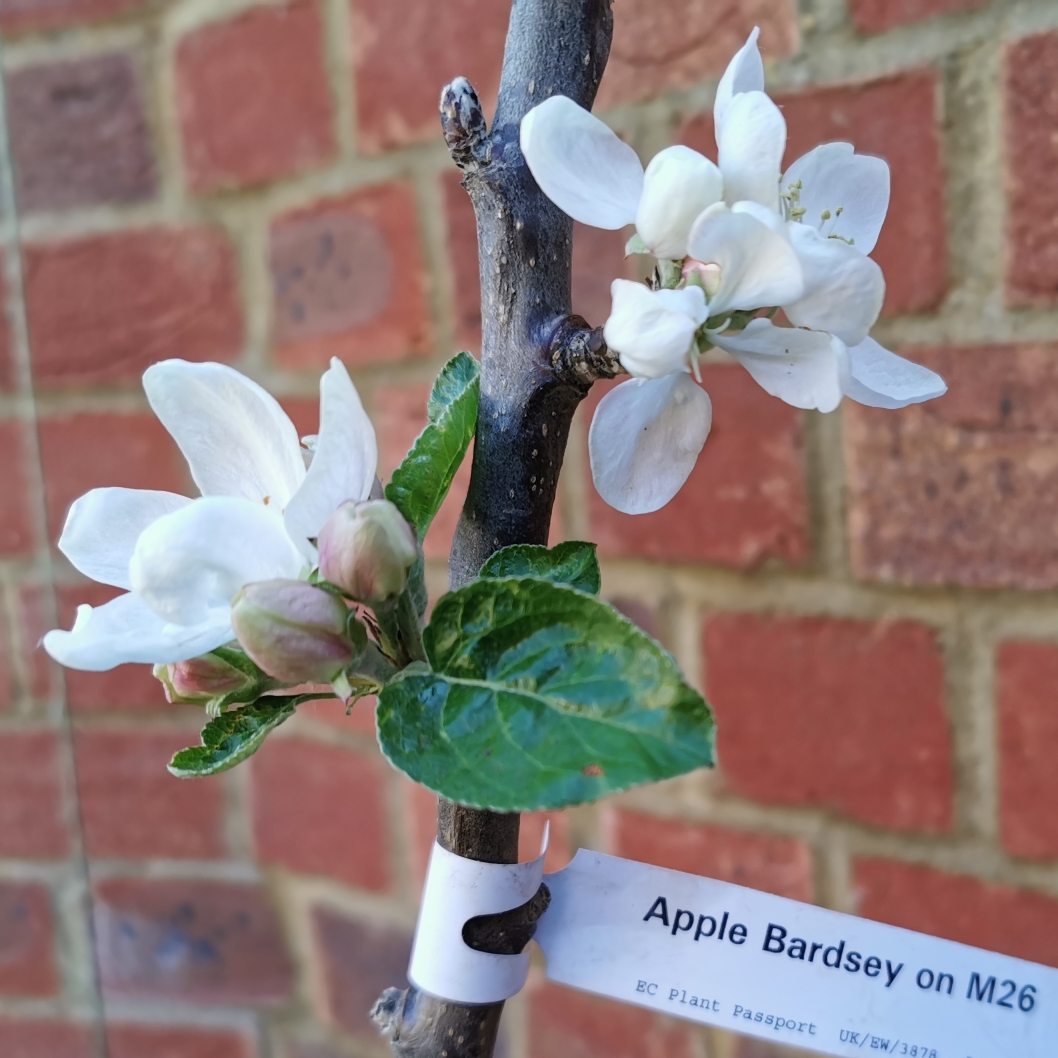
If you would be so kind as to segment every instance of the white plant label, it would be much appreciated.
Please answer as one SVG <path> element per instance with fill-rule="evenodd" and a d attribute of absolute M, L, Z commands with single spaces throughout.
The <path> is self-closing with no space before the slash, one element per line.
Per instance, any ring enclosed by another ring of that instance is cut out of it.
<path fill-rule="evenodd" d="M 547 958 L 547 977 L 556 982 L 679 1017 L 827 1055 L 893 1055 L 911 1058 L 1056 1058 L 1058 1054 L 1058 970 L 706 878 L 582 850 L 564 870 L 544 877 L 553 897 L 535 936 Z"/>

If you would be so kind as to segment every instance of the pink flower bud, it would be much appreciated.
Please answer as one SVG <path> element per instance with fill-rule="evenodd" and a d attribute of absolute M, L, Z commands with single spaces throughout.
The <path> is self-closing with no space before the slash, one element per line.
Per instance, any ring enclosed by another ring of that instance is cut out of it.
<path fill-rule="evenodd" d="M 420 554 L 414 532 L 395 505 L 385 500 L 369 500 L 364 502 L 349 501 L 341 505 L 326 522 L 318 538 L 320 577 L 349 593 L 353 598 L 371 605 L 377 605 L 393 599 L 403 591 L 410 570 Z"/>
<path fill-rule="evenodd" d="M 722 276 L 720 266 L 714 263 L 704 263 L 688 257 L 683 265 L 682 272 L 683 277 L 687 283 L 701 286 L 709 299 L 719 291 Z"/>
<path fill-rule="evenodd" d="M 249 584 L 236 595 L 232 604 L 232 624 L 238 639 L 248 655 L 269 675 L 288 684 L 330 682 L 361 653 L 366 643 L 366 634 L 342 601 L 328 592 L 302 581 L 273 580 Z"/>
<path fill-rule="evenodd" d="M 176 663 L 154 666 L 154 675 L 162 682 L 167 701 L 174 704 L 202 703 L 221 696 L 249 688 L 255 682 L 253 677 L 241 671 L 215 654 L 211 653 L 199 657 Z"/>

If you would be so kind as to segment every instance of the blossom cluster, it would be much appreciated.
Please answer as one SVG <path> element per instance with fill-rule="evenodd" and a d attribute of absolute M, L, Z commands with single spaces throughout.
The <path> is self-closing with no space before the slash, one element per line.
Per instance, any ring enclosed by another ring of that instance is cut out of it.
<path fill-rule="evenodd" d="M 713 413 L 708 395 L 699 385 L 698 356 L 714 346 L 733 356 L 767 392 L 798 408 L 832 412 L 845 397 L 873 407 L 898 408 L 942 395 L 947 388 L 938 374 L 888 351 L 868 336 L 883 304 L 885 285 L 881 269 L 871 257 L 888 208 L 890 184 L 888 164 L 841 142 L 820 145 L 781 172 L 787 131 L 782 112 L 764 92 L 764 72 L 755 28 L 720 80 L 713 109 L 718 163 L 685 146 L 672 146 L 658 153 L 644 170 L 635 152 L 601 121 L 566 97 L 553 96 L 529 112 L 521 123 L 520 142 L 527 163 L 541 190 L 572 219 L 605 230 L 636 226 L 626 251 L 653 255 L 658 264 L 648 284 L 616 279 L 604 337 L 632 378 L 611 390 L 598 405 L 588 439 L 595 488 L 610 505 L 628 514 L 648 513 L 668 504 L 686 481 L 708 436 Z M 788 326 L 773 322 L 780 311 Z"/>

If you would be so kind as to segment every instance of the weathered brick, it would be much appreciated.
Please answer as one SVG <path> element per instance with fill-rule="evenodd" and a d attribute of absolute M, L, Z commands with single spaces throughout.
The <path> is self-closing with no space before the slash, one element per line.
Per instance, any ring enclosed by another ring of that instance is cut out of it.
<path fill-rule="evenodd" d="M 426 408 L 430 390 L 429 385 L 399 387 L 385 387 L 375 391 L 372 417 L 378 438 L 379 452 L 379 474 L 385 482 L 407 453 L 418 434 L 426 426 Z M 472 445 L 453 480 L 448 494 L 425 537 L 423 548 L 426 558 L 447 558 L 469 483 L 473 449 Z"/>
<path fill-rule="evenodd" d="M 56 209 L 104 203 L 126 203 L 151 198 L 157 185 L 154 163 L 136 68 L 130 54 L 111 54 L 28 67 L 8 74 L 6 80 L 10 127 L 19 207 L 25 210 Z"/>
<path fill-rule="evenodd" d="M 1058 818 L 1045 807 L 1058 801 L 1058 772 L 1053 764 L 1058 757 L 1058 712 L 1054 707 L 1054 689 L 1058 684 L 1058 644 L 1013 641 L 1000 644 L 996 656 L 996 693 L 998 718 L 1000 813 L 1002 843 L 1010 854 L 1035 859 L 1058 859 Z"/>
<path fill-rule="evenodd" d="M 0 1019 L 0 1053 L 6 1058 L 96 1058 L 98 1052 L 91 1029 L 87 1026 L 48 1020 L 31 1021 Z"/>
<path fill-rule="evenodd" d="M 185 35 L 176 52 L 176 96 L 183 142 L 186 178 L 193 191 L 202 192 L 269 181 L 320 165 L 333 155 L 335 147 L 331 98 L 324 68 L 323 32 L 316 0 L 298 0 L 285 6 L 254 9 L 228 20 L 214 22 Z"/>
<path fill-rule="evenodd" d="M 49 996 L 57 992 L 59 984 L 54 951 L 54 931 L 49 891 L 44 886 L 33 884 L 1 883 L 0 888 L 0 994 L 23 996 Z"/>
<path fill-rule="evenodd" d="M 165 490 L 189 494 L 193 491 L 183 457 L 159 421 L 151 414 L 108 414 L 82 413 L 40 419 L 39 429 L 49 533 L 53 540 L 58 540 L 71 502 L 93 488 L 108 486 Z"/>
<path fill-rule="evenodd" d="M 882 315 L 927 311 L 937 306 L 947 288 L 947 255 L 944 212 L 944 175 L 940 152 L 940 129 L 937 111 L 938 85 L 936 73 L 925 69 L 856 85 L 809 89 L 776 97 L 788 124 L 786 166 L 821 143 L 837 140 L 852 142 L 859 152 L 884 157 L 891 170 L 891 196 L 888 215 L 873 255 L 885 272 L 887 291 Z M 688 120 L 678 134 L 678 140 L 716 159 L 716 151 L 711 113 Z"/>
<path fill-rule="evenodd" d="M 1034 590 L 1058 587 L 1058 552 L 1055 548 L 1053 506 L 1048 501 L 1058 487 L 1058 345 L 1026 345 L 910 350 L 910 357 L 940 372 L 950 387 L 945 397 L 896 412 L 846 405 L 845 424 L 850 550 L 854 570 L 861 577 L 910 583 L 949 583 L 982 588 L 1013 587 Z"/>
<path fill-rule="evenodd" d="M 713 424 L 710 436 L 687 482 L 669 505 L 654 514 L 631 516 L 614 511 L 590 488 L 588 494 L 592 534 L 603 557 L 639 557 L 664 561 L 699 561 L 748 569 L 774 557 L 796 566 L 808 557 L 808 518 L 803 469 L 800 412 L 765 393 L 739 365 L 707 365 L 702 368 L 703 384 L 713 403 Z M 597 384 L 585 404 L 592 411 L 607 387 Z"/>
<path fill-rule="evenodd" d="M 988 0 L 851 0 L 850 13 L 857 29 L 865 33 L 881 32 L 896 26 L 917 23 L 933 17 L 952 13 L 973 10 L 987 5 Z"/>
<path fill-rule="evenodd" d="M 391 883 L 390 855 L 385 809 L 385 785 L 388 768 L 379 758 L 297 738 L 271 739 L 252 759 L 252 806 L 256 847 L 261 862 L 281 865 L 299 873 L 327 875 L 358 887 L 384 891 Z"/>
<path fill-rule="evenodd" d="M 178 715 L 181 710 L 166 703 L 161 683 L 152 676 L 152 667 L 144 664 L 127 664 L 102 672 L 91 672 L 68 669 L 63 671 L 67 702 L 75 710 L 108 710 L 131 709 L 140 712 L 146 708 L 163 711 L 170 715 Z M 85 581 L 74 585 L 60 586 L 57 591 L 59 627 L 72 628 L 77 606 L 81 604 L 99 606 L 121 593 L 120 589 Z M 42 697 L 47 685 L 48 659 L 38 640 L 47 628 L 26 639 L 32 648 L 31 659 L 38 687 L 37 694 Z M 195 721 L 197 707 L 186 707 L 186 711 Z"/>
<path fill-rule="evenodd" d="M 412 938 L 402 930 L 374 922 L 356 922 L 318 906 L 312 913 L 313 928 L 324 975 L 326 1017 L 349 1033 L 377 1039 L 377 1029 L 367 1015 L 384 988 L 392 986 L 404 988 Z"/>
<path fill-rule="evenodd" d="M 662 1017 L 644 1009 L 549 984 L 545 984 L 529 993 L 529 1053 L 532 1058 L 658 1058 L 696 1058 L 700 1053 L 694 1028 Z"/>
<path fill-rule="evenodd" d="M 151 0 L 1 0 L 0 5 L 0 30 L 7 34 L 13 34 L 36 30 L 42 30 L 109 19 L 146 8 Z"/>
<path fill-rule="evenodd" d="M 953 785 L 949 723 L 946 716 L 943 662 L 933 630 L 911 621 L 878 622 L 723 613 L 707 620 L 703 638 L 707 694 L 717 713 L 719 758 L 727 784 L 737 793 L 769 804 L 814 806 L 845 814 L 875 825 L 901 830 L 944 831 L 952 825 Z"/>
<path fill-rule="evenodd" d="M 736 830 L 721 825 L 660 818 L 618 808 L 610 813 L 607 822 L 613 854 L 672 869 L 722 880 L 805 902 L 811 902 L 813 892 L 811 855 L 807 846 L 802 840 Z"/>
<path fill-rule="evenodd" d="M 263 890 L 256 886 L 208 882 L 119 879 L 100 883 L 95 892 L 96 941 L 101 980 L 106 994 L 219 1004 L 271 1002 L 287 997 L 293 986 L 293 972 L 278 920 Z"/>
<path fill-rule="evenodd" d="M 854 885 L 861 916 L 1047 965 L 1058 966 L 1058 900 L 1033 891 L 1000 884 L 988 884 L 975 878 L 880 858 L 862 858 L 854 861 Z"/>
<path fill-rule="evenodd" d="M 236 1031 L 140 1025 L 110 1022 L 107 1027 L 108 1058 L 254 1058 L 258 1051 L 250 1038 Z"/>
<path fill-rule="evenodd" d="M 17 555 L 30 553 L 33 546 L 33 520 L 30 509 L 31 498 L 27 475 L 27 455 L 25 443 L 25 426 L 16 420 L 0 421 L 0 450 L 5 454 L 0 464 L 0 493 L 4 498 L 4 502 L 0 507 L 0 554 Z"/>
<path fill-rule="evenodd" d="M 197 732 L 192 728 L 186 732 L 86 730 L 77 733 L 75 741 L 79 801 L 88 855 L 105 858 L 207 858 L 225 855 L 223 832 L 223 778 L 213 777 L 189 781 L 173 778 L 165 768 L 176 751 L 198 743 Z"/>
<path fill-rule="evenodd" d="M 17 656 L 20 656 L 26 672 L 27 685 L 22 689 L 38 701 L 46 700 L 55 688 L 55 676 L 59 668 L 48 656 L 41 645 L 41 640 L 50 627 L 44 616 L 50 611 L 49 591 L 38 584 L 20 584 L 18 592 L 18 605 L 12 625 L 14 637 L 13 648 Z M 73 614 L 72 609 L 66 628 L 72 626 Z"/>
<path fill-rule="evenodd" d="M 209 227 L 176 229 L 155 227 L 47 243 L 28 244 L 25 249 L 25 292 L 36 381 L 43 386 L 136 382 L 146 367 L 170 356 L 193 360 L 231 361 L 240 353 L 243 331 L 235 264 L 230 244 L 220 232 Z"/>
<path fill-rule="evenodd" d="M 286 367 L 326 366 L 333 355 L 354 366 L 429 353 L 431 344 L 426 270 L 418 232 L 413 189 L 406 183 L 396 182 L 363 189 L 345 197 L 321 200 L 309 208 L 279 217 L 272 227 L 270 257 L 273 285 L 274 331 L 278 361 Z"/>
<path fill-rule="evenodd" d="M 438 136 L 437 100 L 442 87 L 458 75 L 469 77 L 488 113 L 494 108 L 510 8 L 493 0 L 446 0 L 443 17 L 438 19 L 436 9 L 417 0 L 352 0 L 352 26 L 359 147 L 370 152 Z"/>
<path fill-rule="evenodd" d="M 55 858 L 65 855 L 69 844 L 63 805 L 58 735 L 50 731 L 8 731 L 0 735 L 0 756 L 5 762 L 0 771 L 0 857 Z"/>
<path fill-rule="evenodd" d="M 1053 31 L 1023 38 L 1007 47 L 1004 76 L 1007 206 L 1006 210 L 1007 266 L 1007 302 L 1012 305 L 1053 304 L 1058 301 L 1058 189 L 1052 176 L 1058 167 L 1058 32 Z"/>
<path fill-rule="evenodd" d="M 761 28 L 760 48 L 767 61 L 793 55 L 798 49 L 797 4 L 792 0 L 741 0 L 718 7 L 705 0 L 669 0 L 664 4 L 651 0 L 628 0 L 614 6 L 614 36 L 606 69 L 600 88 L 597 107 L 601 109 L 653 96 L 673 88 L 685 88 L 720 76 L 755 25 Z"/>
<path fill-rule="evenodd" d="M 461 347 L 477 351 L 481 347 L 480 286 L 475 215 L 469 197 L 460 184 L 460 172 L 445 174 L 444 191 L 448 240 L 448 256 L 453 278 L 457 341 Z M 601 326 L 610 312 L 610 286 L 613 279 L 620 277 L 634 278 L 634 261 L 625 261 L 624 248 L 630 230 L 614 231 L 593 228 L 578 223 L 574 226 L 573 245 L 572 309 L 595 326 Z"/>

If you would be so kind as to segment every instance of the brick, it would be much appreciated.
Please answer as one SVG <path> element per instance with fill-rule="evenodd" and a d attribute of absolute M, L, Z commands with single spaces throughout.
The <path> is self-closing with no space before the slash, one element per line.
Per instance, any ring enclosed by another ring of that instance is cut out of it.
<path fill-rule="evenodd" d="M 1005 148 L 1007 204 L 1006 213 L 1006 293 L 1008 305 L 1044 305 L 1058 303 L 1058 190 L 1051 175 L 1058 165 L 1058 32 L 1053 31 L 1020 39 L 1007 47 L 1004 72 Z"/>
<path fill-rule="evenodd" d="M 163 711 L 170 715 L 178 715 L 185 711 L 166 702 L 161 684 L 152 676 L 152 667 L 144 664 L 127 664 L 102 672 L 91 672 L 68 669 L 64 670 L 66 697 L 71 708 L 78 711 L 105 711 L 134 708 L 138 713 L 145 708 Z M 72 628 L 78 604 L 98 606 L 121 594 L 120 589 L 85 581 L 74 585 L 62 586 L 57 589 L 59 627 Z M 49 660 L 39 642 L 42 632 L 32 638 L 31 662 L 38 671 L 39 697 L 47 686 Z M 196 719 L 202 716 L 197 707 L 186 707 L 186 713 Z"/>
<path fill-rule="evenodd" d="M 941 15 L 974 10 L 987 5 L 988 0 L 851 0 L 850 11 L 854 24 L 859 31 L 865 33 L 881 32 L 896 26 L 912 24 Z"/>
<path fill-rule="evenodd" d="M 379 448 L 379 474 L 385 482 L 407 453 L 417 436 L 426 425 L 426 408 L 430 390 L 430 385 L 379 388 L 374 395 L 372 419 L 377 433 Z M 447 558 L 469 483 L 473 449 L 472 445 L 456 474 L 447 496 L 425 537 L 423 548 L 426 558 Z"/>
<path fill-rule="evenodd" d="M 104 858 L 209 858 L 225 855 L 223 831 L 223 778 L 213 777 L 190 781 L 173 778 L 165 768 L 176 751 L 199 742 L 196 730 L 184 732 L 86 730 L 76 733 L 75 744 L 80 811 L 89 856 Z"/>
<path fill-rule="evenodd" d="M 852 142 L 859 152 L 884 157 L 891 170 L 891 198 L 886 221 L 873 255 L 884 271 L 887 285 L 883 315 L 928 311 L 938 305 L 947 290 L 947 253 L 944 214 L 944 174 L 941 160 L 937 74 L 925 69 L 855 85 L 812 89 L 776 96 L 789 126 L 785 167 L 821 143 L 838 140 Z M 689 120 L 678 133 L 678 140 L 716 159 L 716 151 L 711 114 L 705 114 Z"/>
<path fill-rule="evenodd" d="M 324 66 L 323 32 L 316 0 L 300 0 L 284 6 L 255 9 L 228 20 L 213 22 L 184 36 L 176 52 L 176 97 L 183 143 L 186 180 L 193 191 L 204 192 L 270 181 L 318 166 L 330 159 L 335 151 L 332 104 Z"/>
<path fill-rule="evenodd" d="M 1042 860 L 1058 858 L 1058 820 L 1045 806 L 1053 804 L 1058 796 L 1058 773 L 1053 765 L 1058 753 L 1058 714 L 1054 708 L 1054 689 L 1058 684 L 1058 645 L 1048 643 L 1006 642 L 999 645 L 996 657 L 996 689 L 999 754 L 999 808 L 1001 837 L 1004 848 L 1013 855 Z"/>
<path fill-rule="evenodd" d="M 280 924 L 263 890 L 256 886 L 210 882 L 121 879 L 104 882 L 96 888 L 95 917 L 97 953 L 102 984 L 107 995 L 212 1003 L 263 1003 L 285 999 L 293 988 L 293 968 L 286 950 Z"/>
<path fill-rule="evenodd" d="M 349 1033 L 377 1039 L 377 1029 L 368 1017 L 368 1012 L 384 989 L 391 986 L 406 987 L 406 975 L 412 938 L 402 930 L 380 924 L 355 922 L 318 906 L 312 913 L 313 930 L 323 970 L 326 1017 Z"/>
<path fill-rule="evenodd" d="M 455 294 L 456 336 L 460 347 L 478 351 L 481 343 L 480 286 L 475 215 L 469 197 L 460 184 L 460 172 L 446 173 L 443 184 L 448 234 L 448 253 Z M 613 279 L 620 277 L 634 278 L 634 261 L 625 261 L 624 247 L 631 229 L 612 231 L 598 229 L 575 223 L 573 241 L 572 309 L 595 326 L 601 326 L 610 312 L 610 286 Z"/>
<path fill-rule="evenodd" d="M 156 176 L 151 145 L 135 63 L 129 54 L 110 54 L 64 62 L 36 65 L 9 73 L 6 78 L 10 126 L 19 208 L 26 210 L 58 209 L 107 203 L 128 203 L 151 198 L 156 190 Z"/>
<path fill-rule="evenodd" d="M 529 1052 L 530 1058 L 632 1058 L 696 1058 L 700 1053 L 694 1028 L 669 1020 L 644 1009 L 548 984 L 530 992 L 529 998 Z"/>
<path fill-rule="evenodd" d="M 1058 553 L 1055 549 L 1053 509 L 1047 500 L 1058 486 L 1058 345 L 1024 345 L 910 350 L 910 357 L 940 372 L 950 385 L 945 397 L 894 413 L 846 404 L 845 425 L 850 552 L 854 571 L 863 578 L 921 584 L 954 584 L 982 588 L 1009 587 L 1036 590 L 1058 587 Z"/>
<path fill-rule="evenodd" d="M 420 785 L 402 777 L 401 790 L 403 801 L 403 810 L 402 814 L 409 840 L 409 869 L 412 894 L 418 896 L 424 884 L 430 855 L 437 831 L 437 795 Z"/>
<path fill-rule="evenodd" d="M 193 492 L 186 466 L 175 444 L 159 421 L 151 414 L 105 414 L 84 413 L 40 419 L 39 430 L 49 534 L 53 541 L 59 538 L 70 504 L 92 488 L 108 486 L 165 490 L 187 494 Z"/>
<path fill-rule="evenodd" d="M 612 811 L 607 821 L 614 854 L 684 872 L 714 878 L 810 903 L 813 895 L 812 864 L 809 849 L 802 840 L 741 831 L 714 824 L 661 818 L 619 809 Z"/>
<path fill-rule="evenodd" d="M 854 860 L 854 884 L 858 899 L 858 911 L 861 916 L 1051 966 L 1058 966 L 1058 901 L 1037 892 L 1001 884 L 989 884 L 974 878 L 880 858 L 864 858 Z"/>
<path fill-rule="evenodd" d="M 442 87 L 458 75 L 466 76 L 473 84 L 488 115 L 494 110 L 510 8 L 493 0 L 447 0 L 443 18 L 437 18 L 434 7 L 414 0 L 352 0 L 352 24 L 355 88 L 359 146 L 367 152 L 438 137 L 438 98 Z"/>
<path fill-rule="evenodd" d="M 13 392 L 17 384 L 15 359 L 9 320 L 7 312 L 3 310 L 0 314 L 0 392 Z M 7 286 L 4 272 L 5 268 L 3 252 L 0 250 L 0 303 L 6 306 L 8 295 Z"/>
<path fill-rule="evenodd" d="M 15 661 L 17 651 L 12 640 L 12 631 L 5 607 L 0 603 L 0 712 L 9 709 L 16 702 L 19 692 L 19 681 L 17 675 Z"/>
<path fill-rule="evenodd" d="M 56 993 L 59 986 L 54 950 L 54 931 L 49 892 L 44 886 L 32 884 L 0 883 L 0 994 L 8 996 L 48 996 Z"/>
<path fill-rule="evenodd" d="M 803 468 L 801 413 L 764 392 L 739 365 L 707 365 L 702 368 L 703 383 L 713 402 L 713 424 L 709 439 L 687 482 L 669 505 L 654 514 L 632 516 L 619 513 L 606 505 L 592 488 L 588 493 L 592 535 L 603 558 L 637 557 L 665 561 L 698 561 L 746 569 L 775 557 L 795 566 L 809 557 L 808 517 Z M 592 412 L 606 387 L 597 384 L 585 404 Z"/>
<path fill-rule="evenodd" d="M 65 824 L 60 767 L 60 749 L 57 735 L 49 731 L 8 731 L 0 735 L 0 757 L 5 761 L 0 773 L 0 857 L 57 858 L 65 855 L 70 844 Z"/>
<path fill-rule="evenodd" d="M 244 1035 L 235 1031 L 182 1028 L 109 1023 L 107 1027 L 108 1058 L 253 1058 L 258 1052 L 251 1040 Z"/>
<path fill-rule="evenodd" d="M 21 1021 L 0 1019 L 0 1052 L 7 1058 L 95 1058 L 98 1053 L 91 1029 L 86 1026 L 56 1021 Z"/>
<path fill-rule="evenodd" d="M 5 458 L 0 463 L 0 495 L 4 495 L 4 502 L 0 509 L 0 555 L 25 555 L 33 550 L 33 519 L 31 513 L 31 494 L 27 476 L 28 456 L 25 444 L 25 426 L 16 420 L 0 421 L 0 451 L 5 452 Z"/>
<path fill-rule="evenodd" d="M 30 244 L 25 249 L 26 305 L 36 381 L 44 387 L 136 382 L 149 364 L 172 357 L 194 360 L 232 361 L 241 351 L 243 332 L 235 261 L 228 239 L 216 229 L 154 227 L 55 242 Z"/>
<path fill-rule="evenodd" d="M 287 368 L 325 367 L 333 355 L 354 366 L 428 354 L 431 345 L 426 269 L 418 232 L 414 194 L 408 183 L 394 182 L 364 189 L 343 197 L 322 200 L 311 207 L 278 217 L 271 230 L 270 262 L 273 282 L 274 335 L 279 363 Z"/>
<path fill-rule="evenodd" d="M 100 21 L 145 9 L 151 0 L 4 0 L 0 6 L 0 28 L 6 35 Z"/>
<path fill-rule="evenodd" d="M 720 76 L 755 25 L 761 28 L 760 48 L 767 61 L 794 55 L 800 46 L 795 0 L 738 0 L 718 8 L 707 0 L 670 0 L 666 4 L 650 0 L 628 0 L 614 7 L 614 36 L 596 107 L 601 109 L 658 95 L 672 88 L 686 88 Z"/>
<path fill-rule="evenodd" d="M 573 846 L 571 839 L 568 814 L 561 811 L 523 813 L 521 816 L 519 838 L 519 861 L 524 862 L 534 859 L 539 856 L 545 825 L 550 825 L 549 843 L 545 859 L 544 870 L 549 873 L 561 870 L 570 862 L 576 850 Z"/>
<path fill-rule="evenodd" d="M 364 889 L 385 890 L 391 883 L 390 857 L 385 805 L 387 766 L 376 757 L 295 737 L 269 740 L 255 756 L 251 768 L 253 824 L 258 856 L 263 863 L 282 865 L 299 873 L 325 875 Z"/>
<path fill-rule="evenodd" d="M 707 620 L 703 637 L 707 694 L 718 716 L 718 752 L 725 779 L 734 792 L 768 804 L 820 807 L 890 829 L 941 832 L 951 828 L 953 791 L 950 730 L 945 711 L 944 665 L 933 630 L 911 621 L 874 622 L 725 613 Z"/>
<path fill-rule="evenodd" d="M 46 700 L 56 688 L 55 676 L 60 671 L 59 666 L 50 659 L 41 645 L 41 640 L 49 628 L 49 622 L 44 619 L 50 610 L 49 590 L 33 584 L 21 584 L 18 590 L 18 607 L 14 621 L 14 648 L 22 660 L 27 679 L 27 686 L 22 689 L 38 701 Z M 72 626 L 73 614 L 72 608 L 66 627 Z"/>

